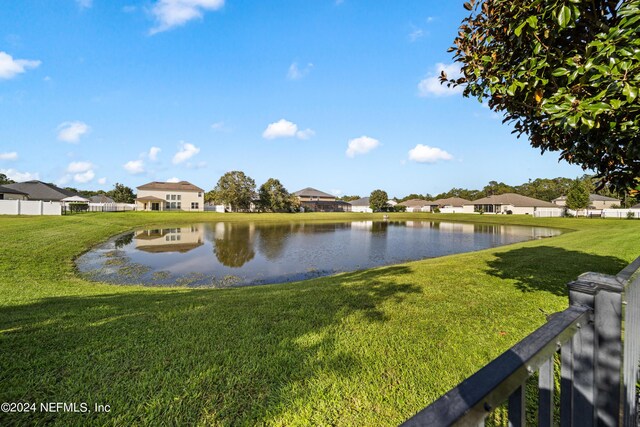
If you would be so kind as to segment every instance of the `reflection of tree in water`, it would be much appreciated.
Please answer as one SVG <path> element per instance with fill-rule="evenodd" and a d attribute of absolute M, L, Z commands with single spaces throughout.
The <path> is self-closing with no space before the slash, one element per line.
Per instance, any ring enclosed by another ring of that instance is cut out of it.
<path fill-rule="evenodd" d="M 214 241 L 214 253 L 220 263 L 228 267 L 240 267 L 254 258 L 255 254 L 253 246 L 253 232 L 252 228 L 249 224 L 235 223 L 223 223 L 223 229 L 222 236 L 216 234 Z"/>
<path fill-rule="evenodd" d="M 372 223 L 371 232 L 374 233 L 386 233 L 389 225 L 389 223 L 385 221 L 375 221 Z"/>
<path fill-rule="evenodd" d="M 258 247 L 260 252 L 269 260 L 273 261 L 281 257 L 290 234 L 300 227 L 295 225 L 269 224 L 271 225 L 260 225 L 258 229 L 259 233 Z"/>
<path fill-rule="evenodd" d="M 115 245 L 116 249 L 118 249 L 130 244 L 131 244 L 132 241 L 134 236 L 134 232 L 130 232 L 119 237 L 115 239 Z"/>

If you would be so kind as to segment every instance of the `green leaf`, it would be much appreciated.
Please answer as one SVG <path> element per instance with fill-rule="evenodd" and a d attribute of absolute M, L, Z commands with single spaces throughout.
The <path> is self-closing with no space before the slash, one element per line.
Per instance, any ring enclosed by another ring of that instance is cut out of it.
<path fill-rule="evenodd" d="M 521 34 L 524 27 L 527 23 L 526 21 L 515 28 L 514 33 L 518 38 Z"/>
<path fill-rule="evenodd" d="M 638 88 L 632 86 L 627 83 L 626 82 L 622 92 L 625 97 L 626 95 L 627 101 L 629 103 L 633 102 L 638 95 Z"/>
<path fill-rule="evenodd" d="M 570 22 L 572 13 L 570 8 L 568 6 L 564 5 L 560 7 L 557 13 L 556 18 L 558 23 L 561 28 L 566 28 L 569 23 Z"/>
<path fill-rule="evenodd" d="M 561 67 L 556 69 L 552 72 L 552 75 L 556 77 L 568 75 L 570 71 L 565 68 Z"/>

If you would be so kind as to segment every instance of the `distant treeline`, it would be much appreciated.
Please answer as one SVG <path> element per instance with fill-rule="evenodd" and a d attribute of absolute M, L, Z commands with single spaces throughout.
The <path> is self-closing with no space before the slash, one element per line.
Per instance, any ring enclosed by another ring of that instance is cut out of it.
<path fill-rule="evenodd" d="M 401 202 L 411 199 L 416 199 L 433 200 L 452 197 L 458 197 L 470 200 L 474 200 L 485 197 L 507 193 L 514 193 L 546 201 L 550 201 L 561 196 L 566 196 L 574 179 L 560 177 L 550 179 L 542 178 L 534 179 L 522 184 L 513 186 L 502 182 L 491 181 L 480 190 L 460 188 L 453 188 L 447 192 L 434 195 L 428 193 L 424 194 L 410 194 L 402 198 L 396 198 L 396 201 Z M 578 179 L 584 182 L 589 189 L 590 193 L 621 199 L 623 207 L 627 207 L 639 202 L 634 198 L 613 192 L 606 188 L 596 192 L 595 179 L 590 175 L 584 175 Z"/>

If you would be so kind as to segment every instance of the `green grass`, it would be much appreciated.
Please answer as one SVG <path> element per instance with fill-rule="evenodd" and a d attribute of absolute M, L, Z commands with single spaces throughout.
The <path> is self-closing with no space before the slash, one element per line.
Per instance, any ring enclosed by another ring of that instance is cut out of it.
<path fill-rule="evenodd" d="M 557 237 L 480 251 L 343 274 L 295 283 L 236 289 L 190 289 L 108 285 L 84 281 L 74 273 L 73 258 L 112 235 L 140 225 L 160 224 L 173 225 L 198 221 L 288 221 L 380 218 L 380 215 L 342 214 L 255 215 L 163 213 L 107 213 L 52 217 L 0 217 L 0 402 L 85 402 L 111 405 L 109 414 L 0 413 L 0 424 L 61 424 L 131 425 L 152 424 L 247 425 L 394 425 L 404 420 L 545 322 L 545 315 L 567 307 L 565 284 L 586 270 L 615 273 L 640 254 L 640 221 L 589 219 L 544 219 L 512 216 L 405 214 L 393 218 L 434 218 L 559 227 L 572 231 Z"/>

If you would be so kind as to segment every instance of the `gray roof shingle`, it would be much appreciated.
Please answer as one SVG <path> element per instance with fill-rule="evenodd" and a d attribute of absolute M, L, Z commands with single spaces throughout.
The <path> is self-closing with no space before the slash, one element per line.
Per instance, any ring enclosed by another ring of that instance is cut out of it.
<path fill-rule="evenodd" d="M 76 196 L 79 194 L 56 186 L 54 184 L 41 182 L 42 181 L 33 180 L 20 183 L 9 184 L 5 184 L 4 187 L 20 191 L 28 195 L 29 200 L 59 201 L 67 197 Z"/>

